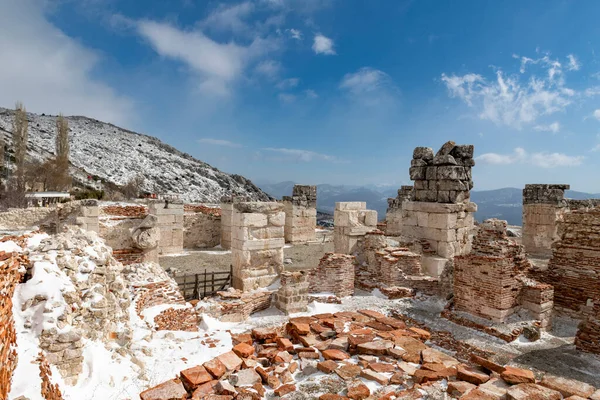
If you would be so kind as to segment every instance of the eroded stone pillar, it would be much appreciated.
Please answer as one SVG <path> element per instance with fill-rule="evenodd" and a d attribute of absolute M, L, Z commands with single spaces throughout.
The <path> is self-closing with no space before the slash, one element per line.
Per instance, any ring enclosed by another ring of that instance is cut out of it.
<path fill-rule="evenodd" d="M 386 234 L 389 236 L 398 236 L 402 234 L 402 204 L 406 201 L 410 201 L 413 195 L 413 186 L 403 186 L 398 190 L 397 198 L 388 198 L 388 208 L 386 214 Z"/>
<path fill-rule="evenodd" d="M 286 243 L 304 243 L 317 240 L 315 232 L 316 226 L 316 217 L 317 213 L 316 209 L 317 191 L 316 186 L 304 185 L 295 185 L 293 189 L 293 195 L 283 197 L 283 201 L 286 218 L 284 234 Z"/>
<path fill-rule="evenodd" d="M 567 207 L 567 202 L 564 197 L 564 191 L 570 188 L 570 186 L 562 184 L 557 185 L 553 184 L 527 184 L 523 190 L 523 228 L 522 232 L 523 244 L 527 253 L 533 256 L 549 258 L 552 254 L 552 244 L 558 239 L 557 228 L 557 223 L 561 218 Z"/>
<path fill-rule="evenodd" d="M 283 270 L 283 257 L 285 216 L 282 203 L 272 202 L 237 202 L 233 204 L 231 247 L 233 271 L 233 287 L 245 291 L 250 291 L 267 287 L 275 281 Z"/>
<path fill-rule="evenodd" d="M 289 314 L 307 311 L 308 299 L 308 289 L 309 285 L 307 279 L 307 275 L 305 271 L 289 272 L 291 271 L 283 271 L 280 276 L 281 282 L 281 286 L 278 291 L 274 294 L 274 302 L 276 307 L 285 313 Z"/>
<path fill-rule="evenodd" d="M 473 213 L 477 210 L 477 206 L 470 201 L 470 191 L 473 187 L 471 169 L 475 163 L 473 159 L 474 147 L 470 145 L 457 145 L 450 140 L 442 146 L 435 156 L 431 148 L 423 147 L 418 147 L 414 149 L 410 170 L 410 177 L 414 182 L 413 199 L 402 203 L 402 213 L 401 232 L 403 236 L 424 240 L 428 243 L 431 250 L 436 252 L 441 258 L 451 258 L 457 255 L 466 254 L 470 251 L 471 233 L 474 223 Z M 444 260 L 439 261 L 440 266 Z"/>
<path fill-rule="evenodd" d="M 233 202 L 221 202 L 221 236 L 220 243 L 222 248 L 227 250 L 231 249 L 231 234 L 232 226 L 233 206 Z"/>
<path fill-rule="evenodd" d="M 184 208 L 182 202 L 151 201 L 148 206 L 149 214 L 154 214 L 157 218 L 156 226 L 160 229 L 160 238 L 158 248 L 160 254 L 171 254 L 183 252 L 183 236 Z"/>
<path fill-rule="evenodd" d="M 373 210 L 366 210 L 366 202 L 337 202 L 334 212 L 334 245 L 335 253 L 344 254 L 353 254 L 357 249 L 358 242 L 369 232 L 377 229 L 377 212 Z"/>
<path fill-rule="evenodd" d="M 314 268 L 309 271 L 309 293 L 329 293 L 334 295 L 339 298 L 353 295 L 354 291 L 356 257 L 345 254 L 327 253 L 322 257 L 317 268 Z"/>

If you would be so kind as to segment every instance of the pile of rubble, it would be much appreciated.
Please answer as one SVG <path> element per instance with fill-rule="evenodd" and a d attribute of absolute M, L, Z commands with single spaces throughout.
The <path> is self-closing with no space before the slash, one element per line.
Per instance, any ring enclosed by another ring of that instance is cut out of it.
<path fill-rule="evenodd" d="M 251 314 L 270 308 L 271 306 L 273 291 L 264 289 L 247 292 L 243 292 L 237 289 L 229 288 L 228 290 L 222 291 L 218 291 L 216 297 L 205 298 L 204 301 L 196 303 L 196 308 L 200 315 L 204 313 L 223 322 L 242 322 L 248 319 Z"/>
<path fill-rule="evenodd" d="M 101 207 L 101 213 L 108 216 L 126 217 L 133 218 L 144 218 L 148 213 L 148 208 L 143 205 L 129 205 L 125 206 L 121 205 L 110 205 Z"/>
<path fill-rule="evenodd" d="M 200 213 L 209 215 L 214 216 L 221 216 L 221 208 L 211 207 L 206 206 L 201 204 L 184 204 L 184 212 L 187 213 Z"/>
<path fill-rule="evenodd" d="M 473 399 L 502 399 L 523 400 L 527 399 L 600 398 L 600 391 L 585 383 L 548 375 L 537 379 L 533 371 L 512 366 L 501 366 L 490 360 L 476 355 L 466 362 L 428 345 L 431 333 L 423 329 L 407 326 L 404 321 L 370 310 L 360 310 L 356 312 L 342 312 L 293 318 L 284 326 L 277 328 L 257 328 L 248 333 L 232 334 L 233 349 L 203 364 L 181 371 L 178 377 L 140 393 L 141 400 L 192 399 L 258 399 L 275 396 L 293 399 L 317 398 L 325 400 L 402 399 L 419 399 L 423 397 Z"/>

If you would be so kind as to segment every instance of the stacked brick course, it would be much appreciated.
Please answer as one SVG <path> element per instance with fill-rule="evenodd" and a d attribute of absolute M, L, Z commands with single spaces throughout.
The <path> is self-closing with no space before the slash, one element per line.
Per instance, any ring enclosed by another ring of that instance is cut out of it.
<path fill-rule="evenodd" d="M 541 285 L 526 278 L 526 274 L 530 268 L 530 264 L 525 255 L 523 247 L 507 237 L 506 230 L 506 221 L 491 219 L 483 222 L 479 227 L 479 232 L 473 242 L 472 252 L 468 255 L 455 257 L 454 262 L 454 302 L 456 311 L 463 311 L 496 322 L 503 322 L 509 316 L 518 310 L 524 301 L 524 308 L 531 309 L 536 312 L 538 317 L 543 319 L 543 327 L 548 326 L 552 304 L 552 288 L 546 285 Z"/>
<path fill-rule="evenodd" d="M 545 184 L 527 184 L 523 190 L 523 244 L 527 253 L 533 256 L 542 257 L 550 257 L 552 253 L 552 244 L 558 239 L 557 228 L 557 224 L 565 210 L 568 204 L 564 197 L 564 191 L 569 189 L 569 185 Z"/>
<path fill-rule="evenodd" d="M 283 269 L 283 255 L 285 214 L 283 210 L 283 204 L 275 202 L 239 202 L 233 204 L 234 211 L 232 221 L 232 243 L 233 287 L 245 292 L 267 287 L 275 281 Z"/>
<path fill-rule="evenodd" d="M 546 283 L 554 286 L 554 305 L 564 311 L 580 316 L 585 315 L 588 310 L 588 303 L 594 299 L 600 297 L 600 207 L 572 211 L 563 214 L 563 220 L 559 222 L 557 234 L 561 239 L 553 244 L 553 255 L 549 262 L 548 269 L 541 279 Z"/>
<path fill-rule="evenodd" d="M 600 354 L 600 298 L 597 298 L 592 301 L 593 305 L 590 310 L 586 319 L 580 324 L 575 340 L 576 348 L 582 351 Z"/>
<path fill-rule="evenodd" d="M 335 207 L 334 214 L 334 252 L 341 254 L 352 254 L 357 251 L 359 243 L 367 233 L 377 229 L 377 212 L 373 210 L 366 210 L 366 202 L 338 202 Z"/>
<path fill-rule="evenodd" d="M 302 271 L 294 272 L 285 271 L 281 273 L 281 287 L 274 295 L 273 301 L 274 301 L 276 307 L 287 314 L 307 311 L 308 299 L 308 286 L 309 288 L 306 272 Z"/>
<path fill-rule="evenodd" d="M 354 295 L 355 268 L 356 258 L 350 255 L 331 253 L 326 253 L 320 261 L 318 267 L 309 271 L 309 293 L 332 293 L 339 298 Z"/>
<path fill-rule="evenodd" d="M 218 299 L 213 298 L 205 299 L 206 303 L 197 310 L 201 313 L 205 313 L 224 322 L 242 322 L 247 320 L 251 314 L 270 308 L 272 302 L 273 292 L 268 290 L 260 290 L 249 292 L 244 292 L 231 288 L 229 290 L 217 292 Z"/>
<path fill-rule="evenodd" d="M 58 384 L 52 384 L 51 381 L 52 373 L 49 364 L 44 355 L 41 351 L 38 358 L 40 372 L 41 384 L 41 394 L 43 399 L 48 400 L 62 400 L 63 398 Z"/>
<path fill-rule="evenodd" d="M 414 181 L 414 201 L 425 202 L 452 203 L 460 203 L 470 198 L 469 191 L 473 188 L 471 169 L 475 164 L 473 157 L 474 145 L 457 145 L 451 140 L 442 146 L 435 156 L 432 149 L 427 147 L 418 147 L 414 150 L 410 171 L 410 179 Z"/>
<path fill-rule="evenodd" d="M 402 204 L 406 201 L 411 201 L 413 194 L 413 186 L 402 186 L 399 190 L 396 198 L 388 198 L 388 208 L 386 214 L 386 227 L 385 231 L 388 236 L 397 236 L 402 234 Z"/>
<path fill-rule="evenodd" d="M 158 245 L 160 254 L 167 254 L 180 253 L 183 249 L 183 232 L 184 214 L 183 203 L 173 202 L 169 202 L 167 206 L 164 201 L 150 201 L 148 208 L 150 214 L 154 214 L 158 218 L 157 225 L 160 230 L 160 240 Z"/>
<path fill-rule="evenodd" d="M 16 339 L 16 335 L 12 310 L 12 299 L 16 285 L 22 280 L 22 275 L 19 271 L 20 264 L 17 258 L 6 258 L 11 256 L 2 252 L 0 258 L 3 262 L 0 266 L 0 399 L 8 399 L 8 393 L 10 392 L 12 376 L 17 364 Z"/>
<path fill-rule="evenodd" d="M 286 217 L 285 222 L 285 241 L 289 243 L 303 243 L 316 240 L 315 230 L 316 226 L 316 212 L 317 190 L 316 186 L 304 185 L 294 185 L 292 197 L 288 196 L 283 197 L 284 208 Z"/>

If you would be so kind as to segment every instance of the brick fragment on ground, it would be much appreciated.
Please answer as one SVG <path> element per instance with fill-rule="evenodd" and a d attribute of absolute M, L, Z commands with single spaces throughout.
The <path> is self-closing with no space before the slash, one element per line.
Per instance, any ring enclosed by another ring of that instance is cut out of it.
<path fill-rule="evenodd" d="M 510 400 L 559 400 L 563 397 L 560 392 L 550 389 L 540 385 L 529 383 L 523 383 L 525 384 L 520 384 L 510 387 L 507 391 L 507 398 Z"/>
<path fill-rule="evenodd" d="M 504 371 L 501 374 L 502 379 L 508 383 L 512 384 L 527 383 L 535 383 L 535 377 L 532 371 L 514 367 L 506 366 Z"/>
<path fill-rule="evenodd" d="M 242 358 L 247 358 L 253 355 L 255 351 L 255 347 L 251 345 L 246 343 L 240 343 L 236 345 L 235 345 L 232 350 L 237 355 Z"/>
<path fill-rule="evenodd" d="M 470 361 L 478 365 L 491 372 L 495 372 L 500 374 L 504 371 L 504 367 L 485 358 L 472 354 L 470 358 Z"/>
<path fill-rule="evenodd" d="M 230 383 L 235 386 L 251 386 L 262 381 L 261 376 L 253 369 L 243 369 L 231 375 L 229 378 Z"/>
<path fill-rule="evenodd" d="M 278 337 L 277 333 L 274 329 L 268 328 L 257 328 L 252 330 L 252 337 L 256 340 L 262 341 L 268 339 L 274 339 Z"/>
<path fill-rule="evenodd" d="M 360 383 L 360 384 L 351 385 L 348 389 L 347 397 L 353 400 L 363 400 L 369 397 L 371 393 L 369 388 L 364 384 Z"/>
<path fill-rule="evenodd" d="M 347 364 L 341 366 L 335 370 L 336 374 L 341 378 L 346 381 L 350 381 L 354 379 L 358 376 L 359 376 L 362 369 L 360 366 L 351 364 Z"/>
<path fill-rule="evenodd" d="M 550 375 L 545 375 L 539 385 L 541 385 L 559 392 L 565 397 L 576 395 L 587 398 L 596 392 L 594 387 L 586 383 L 571 379 Z"/>
<path fill-rule="evenodd" d="M 389 382 L 389 378 L 386 376 L 380 373 L 378 373 L 372 370 L 367 369 L 363 369 L 360 374 L 361 377 L 368 380 L 374 381 L 382 385 L 387 385 Z"/>
<path fill-rule="evenodd" d="M 324 394 L 319 397 L 319 400 L 346 400 L 349 398 L 336 394 L 326 393 L 328 394 Z"/>
<path fill-rule="evenodd" d="M 473 384 L 478 385 L 482 384 L 486 382 L 490 379 L 489 375 L 481 370 L 463 365 L 459 365 L 457 368 L 457 379 L 460 380 L 472 383 Z"/>
<path fill-rule="evenodd" d="M 462 381 L 450 381 L 452 382 L 448 382 L 448 388 L 447 392 L 452 396 L 458 397 L 463 395 L 469 391 L 477 387 L 477 386 L 471 383 Z"/>
<path fill-rule="evenodd" d="M 281 386 L 274 391 L 275 395 L 280 396 L 280 397 L 292 392 L 296 390 L 296 386 L 292 384 L 287 384 Z"/>
<path fill-rule="evenodd" d="M 322 372 L 328 374 L 332 373 L 333 372 L 338 368 L 338 364 L 335 361 L 331 360 L 325 360 L 327 361 L 320 362 L 317 364 L 317 368 Z"/>
<path fill-rule="evenodd" d="M 499 400 L 498 397 L 487 393 L 483 391 L 478 388 L 477 388 L 468 392 L 464 395 L 459 398 L 462 400 Z"/>
<path fill-rule="evenodd" d="M 186 399 L 188 394 L 184 387 L 182 382 L 178 379 L 173 379 L 160 384 L 141 393 L 140 396 L 140 400 L 173 400 Z"/>
<path fill-rule="evenodd" d="M 192 391 L 200 385 L 213 380 L 213 376 L 209 373 L 206 370 L 203 366 L 196 366 L 191 368 L 184 370 L 180 372 L 182 382 L 185 387 L 188 391 Z"/>
<path fill-rule="evenodd" d="M 217 358 L 223 365 L 228 372 L 234 371 L 238 370 L 241 366 L 244 361 L 239 357 L 232 351 L 219 355 Z"/>
<path fill-rule="evenodd" d="M 363 343 L 358 345 L 357 350 L 359 354 L 365 354 L 378 356 L 382 355 L 386 355 L 387 350 L 394 347 L 394 343 L 390 341 L 382 340 L 378 340 L 380 341 L 375 341 Z"/>
<path fill-rule="evenodd" d="M 350 355 L 345 352 L 341 350 L 333 349 L 330 349 L 322 351 L 322 355 L 324 359 L 328 360 L 341 361 L 350 358 Z"/>
<path fill-rule="evenodd" d="M 211 381 L 201 385 L 193 392 L 192 397 L 193 400 L 199 400 L 204 398 L 205 396 L 216 393 L 216 387 L 219 381 L 218 380 L 214 380 L 212 381 Z"/>

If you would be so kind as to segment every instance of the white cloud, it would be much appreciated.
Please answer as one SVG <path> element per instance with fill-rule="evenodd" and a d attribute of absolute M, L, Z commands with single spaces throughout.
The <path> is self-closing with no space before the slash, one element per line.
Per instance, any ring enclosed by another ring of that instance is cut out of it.
<path fill-rule="evenodd" d="M 346 74 L 343 78 L 340 84 L 340 88 L 348 90 L 355 94 L 361 94 L 375 91 L 379 89 L 384 88 L 390 85 L 391 81 L 388 75 L 382 71 L 368 67 L 364 67 L 353 73 Z"/>
<path fill-rule="evenodd" d="M 220 139 L 206 138 L 202 138 L 197 141 L 200 143 L 208 144 L 213 145 L 231 147 L 242 147 L 242 145 L 241 144 L 225 140 Z"/>
<path fill-rule="evenodd" d="M 269 39 L 256 38 L 247 46 L 240 46 L 233 42 L 219 43 L 207 37 L 200 31 L 184 31 L 165 23 L 159 23 L 152 21 L 139 21 L 138 26 L 139 33 L 148 40 L 159 55 L 181 61 L 186 64 L 200 76 L 201 82 L 200 89 L 218 95 L 229 95 L 231 88 L 231 84 L 242 75 L 247 65 L 264 55 L 276 49 L 277 45 Z"/>
<path fill-rule="evenodd" d="M 296 96 L 292 94 L 286 93 L 280 93 L 278 96 L 279 100 L 285 103 L 291 103 L 295 101 L 296 100 Z"/>
<path fill-rule="evenodd" d="M 297 87 L 299 83 L 300 80 L 297 78 L 289 78 L 281 81 L 276 85 L 277 88 L 281 90 L 286 90 Z"/>
<path fill-rule="evenodd" d="M 303 35 L 301 31 L 296 29 L 290 28 L 292 29 L 287 29 L 286 32 L 288 32 L 292 38 L 298 40 L 302 40 Z"/>
<path fill-rule="evenodd" d="M 538 59 L 533 59 L 513 55 L 521 60 L 521 74 L 513 75 L 505 75 L 502 70 L 497 69 L 495 78 L 491 80 L 486 79 L 480 75 L 471 73 L 462 76 L 442 74 L 442 80 L 449 91 L 450 96 L 461 99 L 469 106 L 477 109 L 479 118 L 491 121 L 499 125 L 505 125 L 520 129 L 523 125 L 533 123 L 541 116 L 564 111 L 572 103 L 577 92 L 565 86 L 563 70 L 560 62 L 552 59 L 547 55 Z M 531 74 L 527 79 L 524 75 L 529 64 L 540 66 L 544 71 L 544 75 L 538 76 Z"/>
<path fill-rule="evenodd" d="M 256 72 L 260 73 L 260 74 L 272 79 L 276 78 L 281 73 L 282 67 L 280 62 L 272 60 L 264 60 L 258 64 L 255 68 Z"/>
<path fill-rule="evenodd" d="M 0 46 L 4 59 L 0 64 L 0 105 L 11 107 L 20 99 L 29 111 L 56 114 L 62 112 L 68 115 L 84 115 L 110 122 L 123 125 L 135 118 L 133 101 L 120 95 L 108 85 L 92 76 L 101 61 L 100 55 L 82 45 L 67 35 L 47 20 L 44 14 L 47 3 L 41 0 L 20 0 L 18 1 L 0 1 Z"/>
<path fill-rule="evenodd" d="M 536 125 L 533 130 L 539 131 L 543 131 L 547 132 L 558 133 L 560 130 L 560 123 L 558 122 L 554 122 L 548 125 Z"/>
<path fill-rule="evenodd" d="M 253 3 L 249 1 L 246 1 L 239 4 L 228 6 L 221 4 L 207 16 L 204 20 L 199 23 L 199 26 L 204 29 L 210 29 L 221 32 L 228 32 L 241 33 L 249 30 L 250 28 L 245 19 L 254 11 L 255 7 Z"/>
<path fill-rule="evenodd" d="M 576 71 L 580 69 L 581 65 L 575 56 L 571 54 L 570 53 L 567 57 L 569 61 L 567 68 L 570 70 L 572 70 Z"/>
<path fill-rule="evenodd" d="M 316 54 L 335 55 L 336 53 L 334 49 L 334 44 L 333 40 L 321 34 L 315 35 L 313 44 L 312 48 Z"/>
<path fill-rule="evenodd" d="M 600 134 L 597 134 L 596 137 L 597 144 L 591 149 L 592 152 L 596 152 L 600 151 Z"/>
<path fill-rule="evenodd" d="M 318 98 L 319 97 L 315 90 L 309 89 L 308 89 L 304 91 L 304 95 L 305 94 L 307 98 L 314 99 Z"/>
<path fill-rule="evenodd" d="M 593 113 L 594 118 L 598 119 L 599 121 L 600 119 L 600 109 L 596 109 Z"/>
<path fill-rule="evenodd" d="M 298 161 L 309 162 L 316 160 L 332 162 L 341 162 L 337 157 L 325 154 L 315 152 L 307 150 L 296 149 L 280 148 L 264 148 L 263 150 L 272 152 L 276 152 L 290 157 Z"/>
<path fill-rule="evenodd" d="M 564 167 L 580 166 L 585 158 L 584 156 L 570 156 L 560 153 L 537 152 L 533 153 L 528 153 L 524 148 L 517 147 L 512 154 L 508 154 L 486 153 L 476 157 L 476 161 L 483 164 L 499 165 L 518 164 L 528 164 L 543 168 Z"/>

